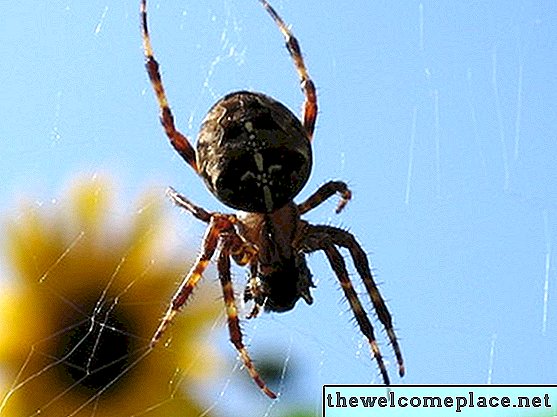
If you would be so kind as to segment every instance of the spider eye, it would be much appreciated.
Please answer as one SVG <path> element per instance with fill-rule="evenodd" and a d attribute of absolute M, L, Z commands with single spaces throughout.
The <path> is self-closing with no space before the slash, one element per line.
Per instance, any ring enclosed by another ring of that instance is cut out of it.
<path fill-rule="evenodd" d="M 237 92 L 226 96 L 214 105 L 205 118 L 198 138 L 197 151 L 197 162 L 201 174 L 211 192 L 226 205 L 241 210 L 252 212 L 271 212 L 283 206 L 294 198 L 307 182 L 311 171 L 312 159 L 310 142 L 300 122 L 293 113 L 280 103 L 262 94 L 246 92 Z"/>

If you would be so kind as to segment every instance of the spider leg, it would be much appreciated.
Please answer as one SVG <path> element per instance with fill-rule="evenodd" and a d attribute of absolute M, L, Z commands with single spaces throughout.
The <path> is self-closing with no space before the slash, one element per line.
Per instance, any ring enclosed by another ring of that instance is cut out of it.
<path fill-rule="evenodd" d="M 297 206 L 301 215 L 313 209 L 328 199 L 336 193 L 340 194 L 340 200 L 335 211 L 337 214 L 341 212 L 351 198 L 352 194 L 347 185 L 341 181 L 329 181 L 323 185 L 302 203 Z"/>
<path fill-rule="evenodd" d="M 257 288 L 259 286 L 258 269 L 258 263 L 255 257 L 251 260 L 250 267 L 250 273 L 246 287 L 244 291 L 244 303 L 252 300 L 254 301 L 254 305 L 251 311 L 246 318 L 249 319 L 257 317 L 260 313 L 263 306 L 266 300 L 256 296 Z"/>
<path fill-rule="evenodd" d="M 212 213 L 208 212 L 204 209 L 196 205 L 184 196 L 176 191 L 173 187 L 168 187 L 167 194 L 176 205 L 188 211 L 196 218 L 206 223 L 209 223 L 211 219 Z"/>
<path fill-rule="evenodd" d="M 160 110 L 160 119 L 165 132 L 169 139 L 172 146 L 193 169 L 198 173 L 198 168 L 196 162 L 196 154 L 194 149 L 188 140 L 187 137 L 177 130 L 174 123 L 174 118 L 169 106 L 159 69 L 159 65 L 155 58 L 150 39 L 147 22 L 147 11 L 146 0 L 141 0 L 140 9 L 141 28 L 146 69 L 156 96 Z"/>
<path fill-rule="evenodd" d="M 270 4 L 265 0 L 260 0 L 261 3 L 273 19 L 286 40 L 286 46 L 291 56 L 300 79 L 301 87 L 305 96 L 305 100 L 303 106 L 303 125 L 307 133 L 308 138 L 311 140 L 314 132 L 318 108 L 316 91 L 314 83 L 310 77 L 303 58 L 300 46 L 298 41 L 282 19 Z"/>
<path fill-rule="evenodd" d="M 390 380 L 379 348 L 375 339 L 373 327 L 365 311 L 349 278 L 345 263 L 343 257 L 335 246 L 331 244 L 322 248 L 328 258 L 329 262 L 340 282 L 341 286 L 353 312 L 357 322 L 362 332 L 366 337 L 370 344 L 372 352 L 378 364 L 385 385 L 390 385 Z"/>
<path fill-rule="evenodd" d="M 223 292 L 223 296 L 226 310 L 230 340 L 238 352 L 243 363 L 251 377 L 261 390 L 269 397 L 273 399 L 277 398 L 276 394 L 268 388 L 256 369 L 243 342 L 243 338 L 238 316 L 238 310 L 236 305 L 230 270 L 230 246 L 229 242 L 225 242 L 218 258 L 217 268 Z"/>
<path fill-rule="evenodd" d="M 397 360 L 399 370 L 399 374 L 402 378 L 405 372 L 405 367 L 401 351 L 393 326 L 392 317 L 374 281 L 370 268 L 368 259 L 364 251 L 351 233 L 335 227 L 323 225 L 310 226 L 312 232 L 322 236 L 325 235 L 335 245 L 346 248 L 349 252 L 352 258 L 356 269 L 363 281 L 367 291 L 371 299 L 375 310 L 380 321 L 385 328 Z"/>
<path fill-rule="evenodd" d="M 203 240 L 203 249 L 196 261 L 188 273 L 184 278 L 180 286 L 173 296 L 172 301 L 151 340 L 150 345 L 153 348 L 160 339 L 176 315 L 185 304 L 209 263 L 216 250 L 219 239 L 222 232 L 233 227 L 229 216 L 217 214 L 213 214 L 209 227 L 208 227 Z"/>

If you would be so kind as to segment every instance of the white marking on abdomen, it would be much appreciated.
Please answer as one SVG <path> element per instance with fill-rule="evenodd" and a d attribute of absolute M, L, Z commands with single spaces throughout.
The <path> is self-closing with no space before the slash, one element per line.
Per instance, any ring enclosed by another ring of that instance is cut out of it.
<path fill-rule="evenodd" d="M 267 210 L 270 211 L 273 209 L 273 205 L 272 196 L 270 189 L 268 185 L 264 185 L 263 188 L 264 195 L 264 199 L 265 205 Z"/>
<path fill-rule="evenodd" d="M 260 152 L 256 152 L 255 154 L 254 152 L 254 159 L 259 172 L 264 172 L 264 164 L 263 157 Z"/>

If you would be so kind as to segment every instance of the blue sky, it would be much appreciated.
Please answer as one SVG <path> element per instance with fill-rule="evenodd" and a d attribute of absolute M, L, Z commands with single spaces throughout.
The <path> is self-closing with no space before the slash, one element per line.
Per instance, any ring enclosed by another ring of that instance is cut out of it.
<path fill-rule="evenodd" d="M 335 217 L 332 202 L 308 214 L 309 221 L 349 227 L 370 254 L 374 270 L 395 319 L 407 365 L 407 376 L 399 382 L 393 365 L 389 370 L 396 383 L 557 383 L 557 283 L 555 247 L 557 240 L 557 76 L 557 5 L 554 1 L 458 2 L 453 1 L 353 2 L 276 0 L 273 4 L 299 39 L 318 90 L 320 110 L 314 144 L 315 167 L 301 199 L 329 179 L 345 179 L 355 195 L 345 213 Z M 4 76 L 0 89 L 0 209 L 10 214 L 23 195 L 39 202 L 59 197 L 72 178 L 107 173 L 117 182 L 124 206 L 147 188 L 171 185 L 208 209 L 226 210 L 204 190 L 203 184 L 171 149 L 159 125 L 155 101 L 144 71 L 136 2 L 58 0 L 46 3 L 12 2 L 2 7 L 0 74 Z M 279 32 L 256 1 L 221 0 L 150 3 L 152 40 L 178 126 L 194 140 L 202 116 L 217 98 L 233 90 L 250 89 L 265 92 L 297 111 L 303 101 L 298 82 Z M 263 317 L 244 327 L 251 336 L 253 356 L 271 351 L 303 370 L 294 388 L 284 388 L 284 395 L 317 406 L 322 383 L 377 383 L 377 371 L 332 274 L 320 253 L 309 258 L 318 285 L 313 306 L 300 305 L 291 313 Z M 379 331 L 383 352 L 393 361 L 383 332 Z M 188 239 L 196 243 L 204 232 L 200 225 Z M 223 350 L 235 355 L 222 329 Z M 183 214 L 178 220 L 187 226 L 193 222 Z M 266 404 L 257 394 L 250 401 Z"/>

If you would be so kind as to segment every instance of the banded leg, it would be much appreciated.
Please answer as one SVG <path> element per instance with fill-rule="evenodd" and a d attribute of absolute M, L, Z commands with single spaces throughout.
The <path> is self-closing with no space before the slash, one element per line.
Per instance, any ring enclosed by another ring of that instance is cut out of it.
<path fill-rule="evenodd" d="M 301 215 L 313 209 L 337 193 L 340 195 L 340 200 L 335 211 L 337 214 L 341 212 L 352 197 L 352 194 L 347 185 L 341 181 L 329 181 L 321 186 L 321 187 L 303 202 L 297 206 Z"/>
<path fill-rule="evenodd" d="M 282 19 L 270 4 L 265 0 L 260 0 L 263 6 L 274 20 L 284 37 L 286 42 L 286 46 L 293 61 L 297 72 L 299 76 L 302 90 L 305 96 L 305 100 L 303 106 L 303 110 L 302 121 L 308 137 L 311 141 L 313 137 L 318 108 L 316 91 L 315 86 L 310 77 L 303 58 L 300 46 L 298 41 Z"/>
<path fill-rule="evenodd" d="M 375 339 L 373 327 L 367 315 L 360 302 L 356 292 L 349 278 L 345 263 L 343 257 L 334 245 L 324 246 L 323 250 L 340 282 L 343 291 L 350 305 L 360 329 L 369 341 L 373 355 L 377 362 L 385 385 L 390 385 L 390 380 L 379 348 Z"/>
<path fill-rule="evenodd" d="M 231 277 L 230 268 L 230 244 L 226 240 L 219 255 L 217 265 L 219 277 L 222 286 L 224 302 L 225 303 L 230 340 L 237 350 L 244 365 L 253 380 L 264 393 L 269 397 L 273 399 L 277 398 L 276 394 L 268 388 L 256 369 L 243 342 L 243 338 L 240 326 Z"/>
<path fill-rule="evenodd" d="M 177 130 L 174 123 L 174 118 L 169 106 L 159 69 L 159 65 L 155 58 L 150 39 L 147 22 L 147 11 L 146 0 L 142 0 L 140 6 L 140 12 L 141 28 L 146 69 L 156 96 L 160 110 L 160 117 L 161 123 L 173 147 L 194 170 L 198 172 L 196 161 L 196 154 L 194 149 L 188 140 L 187 137 Z"/>
<path fill-rule="evenodd" d="M 335 227 L 323 225 L 311 226 L 311 231 L 321 234 L 325 234 L 332 243 L 338 246 L 348 249 L 354 263 L 356 269 L 363 281 L 367 291 L 371 299 L 378 318 L 385 328 L 397 360 L 399 372 L 401 378 L 405 373 L 404 363 L 401 351 L 393 326 L 392 317 L 374 281 L 370 268 L 367 256 L 362 248 L 351 233 Z"/>
<path fill-rule="evenodd" d="M 203 240 L 203 250 L 175 293 L 169 306 L 159 326 L 151 339 L 150 346 L 153 348 L 160 339 L 177 314 L 186 303 L 194 288 L 201 278 L 211 259 L 215 252 L 221 233 L 225 230 L 232 228 L 232 223 L 226 215 L 220 215 L 216 214 L 211 217 L 211 221 Z"/>
<path fill-rule="evenodd" d="M 256 296 L 258 288 L 260 284 L 260 280 L 258 276 L 258 262 L 254 258 L 250 264 L 250 274 L 246 286 L 244 290 L 244 302 L 246 303 L 252 300 L 254 301 L 254 305 L 251 311 L 245 318 L 250 319 L 257 317 L 260 313 L 265 301 Z"/>
<path fill-rule="evenodd" d="M 186 210 L 192 214 L 196 218 L 206 223 L 209 223 L 211 219 L 212 213 L 208 212 L 204 209 L 196 205 L 184 196 L 176 191 L 174 188 L 170 187 L 167 190 L 167 194 L 176 205 Z"/>

